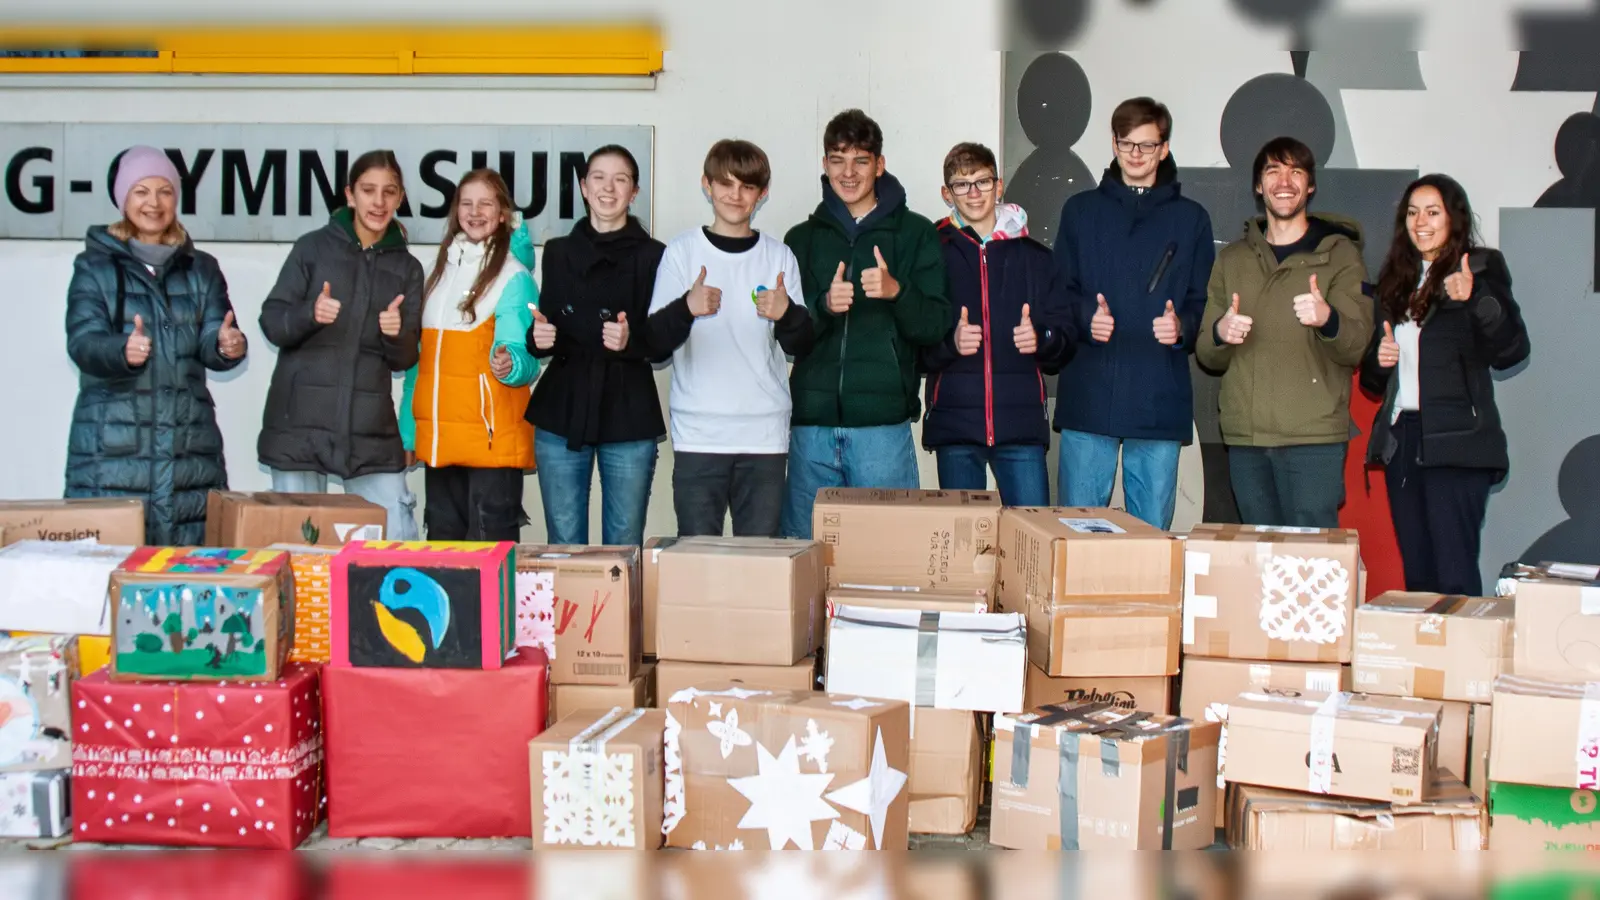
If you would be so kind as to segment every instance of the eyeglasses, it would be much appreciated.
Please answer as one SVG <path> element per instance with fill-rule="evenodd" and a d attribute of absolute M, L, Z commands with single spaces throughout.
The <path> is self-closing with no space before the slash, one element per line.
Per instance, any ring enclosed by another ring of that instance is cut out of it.
<path fill-rule="evenodd" d="M 1137 143 L 1127 140 L 1117 139 L 1115 143 L 1118 150 L 1122 153 L 1132 155 L 1136 147 L 1142 155 L 1152 155 L 1165 142 L 1145 142 Z"/>
<path fill-rule="evenodd" d="M 954 195 L 965 195 L 971 193 L 975 187 L 979 193 L 988 193 L 994 190 L 997 181 L 993 176 L 972 181 L 958 181 L 949 183 L 948 187 Z"/>

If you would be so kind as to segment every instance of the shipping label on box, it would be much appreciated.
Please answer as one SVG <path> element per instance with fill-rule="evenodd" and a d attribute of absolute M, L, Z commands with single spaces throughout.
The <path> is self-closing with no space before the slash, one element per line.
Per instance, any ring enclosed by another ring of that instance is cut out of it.
<path fill-rule="evenodd" d="M 643 616 L 639 550 L 633 547 L 525 545 L 517 550 L 517 645 L 540 648 L 551 661 L 551 681 L 556 684 L 627 685 L 638 673 L 643 654 Z"/>
<path fill-rule="evenodd" d="M 1357 534 L 1349 530 L 1281 529 L 1242 525 L 1201 524 L 1194 527 L 1183 541 L 1184 566 L 1183 641 L 1185 654 L 1240 659 L 1349 663 L 1351 656 L 1353 613 L 1360 600 L 1362 562 Z"/>
<path fill-rule="evenodd" d="M 1496 680 L 1493 700 L 1491 746 L 1491 781 L 1562 787 L 1600 791 L 1600 682 L 1580 682 L 1520 675 L 1503 675 Z M 1530 602 L 1525 595 L 1518 594 L 1519 605 Z"/>
<path fill-rule="evenodd" d="M 826 691 L 902 700 L 919 707 L 983 712 L 1021 712 L 1027 663 L 1026 625 L 1022 614 L 946 612 L 866 608 L 840 605 L 830 621 L 825 680 Z"/>
<path fill-rule="evenodd" d="M 935 589 L 992 589 L 995 581 L 995 541 L 1002 504 L 997 492 L 979 491 L 895 490 L 867 488 L 826 488 L 819 491 L 813 509 L 813 534 L 825 547 L 829 586 L 865 584 L 914 586 Z"/>
<path fill-rule="evenodd" d="M 999 611 L 1023 613 L 1027 616 L 1030 660 L 1051 676 L 1106 677 L 1149 677 L 1177 675 L 1179 667 L 1183 572 L 1182 546 L 1170 535 L 1118 510 L 1082 508 L 1014 508 L 1004 510 L 1000 520 L 998 603 Z"/>
<path fill-rule="evenodd" d="M 132 545 L 109 545 L 92 541 L 56 542 L 27 540 L 0 548 L 0 621 L 17 630 L 44 633 L 110 636 L 112 615 L 108 599 L 109 577 L 136 548 Z"/>
<path fill-rule="evenodd" d="M 1573 680 L 1600 680 L 1600 609 L 1600 582 L 1555 577 L 1546 570 L 1547 574 L 1516 583 L 1514 623 L 1514 665 L 1508 670 L 1521 675 Z"/>
<path fill-rule="evenodd" d="M 1442 708 L 1440 702 L 1354 693 L 1267 689 L 1242 693 L 1231 701 L 1228 715 L 1227 782 L 1382 801 L 1403 805 L 1423 802 L 1436 773 Z"/>
<path fill-rule="evenodd" d="M 1142 712 L 1129 713 L 1096 704 L 1079 707 L 1050 706 L 1021 716 L 1000 715 L 995 717 L 994 777 L 991 843 L 1014 849 L 1201 849 L 1214 843 L 1216 746 L 1220 726 Z"/>
<path fill-rule="evenodd" d="M 813 691 L 817 689 L 817 656 L 809 656 L 799 662 L 788 666 L 771 666 L 689 662 L 661 659 L 655 664 L 656 691 L 655 696 L 657 705 L 664 706 L 669 698 L 683 689 L 693 687 L 700 688 L 719 683 L 731 683 L 747 687 L 757 687 L 780 691 Z"/>
<path fill-rule="evenodd" d="M 352 540 L 382 541 L 388 515 L 384 508 L 354 494 L 252 492 L 214 491 L 208 493 L 205 542 L 207 546 L 260 548 L 279 543 L 338 547 Z"/>
<path fill-rule="evenodd" d="M 1593 790 L 1562 787 L 1529 785 L 1498 781 L 1490 783 L 1488 803 L 1490 820 L 1489 850 L 1536 851 L 1559 850 L 1593 851 L 1600 846 L 1600 801 Z"/>
<path fill-rule="evenodd" d="M 267 549 L 289 552 L 294 585 L 294 635 L 289 657 L 290 661 L 326 664 L 331 658 L 331 637 L 330 616 L 332 573 L 332 560 L 339 548 L 281 543 L 271 545 Z"/>
<path fill-rule="evenodd" d="M 1231 849 L 1300 851 L 1311 850 L 1442 850 L 1473 851 L 1482 850 L 1487 831 L 1483 805 L 1458 778 L 1440 772 L 1428 790 L 1429 799 L 1421 803 L 1406 805 L 1336 798 L 1241 784 L 1230 793 L 1227 842 Z"/>
<path fill-rule="evenodd" d="M 203 547 L 140 547 L 110 576 L 113 603 L 111 679 L 117 681 L 275 679 L 283 667 L 293 640 L 294 590 L 288 554 L 282 551 Z"/>
<path fill-rule="evenodd" d="M 909 706 L 903 702 L 809 692 L 780 692 L 726 685 L 685 689 L 668 699 L 664 738 L 665 806 L 663 826 L 668 846 L 683 849 L 905 849 L 908 845 Z"/>
<path fill-rule="evenodd" d="M 695 537 L 682 539 L 660 552 L 657 634 L 658 657 L 684 661 L 789 666 L 812 654 L 822 643 L 824 584 L 822 545 L 814 541 L 780 539 Z"/>
<path fill-rule="evenodd" d="M 74 638 L 70 636 L 0 637 L 0 718 L 0 772 L 70 769 L 72 732 L 71 683 L 77 678 L 78 662 Z"/>
<path fill-rule="evenodd" d="M 332 666 L 413 668 L 497 669 L 513 647 L 514 587 L 513 543 L 352 541 L 333 558 L 332 622 Z"/>
<path fill-rule="evenodd" d="M 1494 679 L 1512 666 L 1512 620 L 1515 601 L 1508 598 L 1473 598 L 1420 593 L 1386 592 L 1355 611 L 1356 636 L 1352 662 L 1354 688 L 1373 693 L 1467 702 L 1484 702 L 1491 698 Z"/>
<path fill-rule="evenodd" d="M 593 707 L 581 708 L 530 742 L 530 757 L 534 846 L 547 848 L 583 848 L 655 850 L 662 845 L 663 768 L 662 757 L 665 716 L 664 711 L 616 706 L 606 711 Z"/>
<path fill-rule="evenodd" d="M 136 498 L 74 498 L 70 499 L 21 500 L 0 501 L 0 546 L 26 541 L 72 542 L 91 541 L 102 544 L 131 547 L 143 545 L 146 540 L 144 501 Z"/>

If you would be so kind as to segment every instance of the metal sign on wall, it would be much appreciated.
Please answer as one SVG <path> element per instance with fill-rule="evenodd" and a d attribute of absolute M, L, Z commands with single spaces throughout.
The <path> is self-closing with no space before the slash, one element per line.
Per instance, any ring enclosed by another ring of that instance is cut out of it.
<path fill-rule="evenodd" d="M 649 126 L 532 125 L 497 126 L 441 125 L 117 124 L 14 124 L 0 129 L 0 164 L 4 167 L 0 206 L 0 239 L 80 239 L 91 225 L 112 223 L 120 216 L 112 196 L 113 163 L 126 148 L 143 143 L 167 150 L 183 180 L 179 218 L 198 241 L 287 243 L 325 223 L 330 212 L 344 204 L 344 188 L 351 162 L 369 149 L 392 149 L 402 166 L 407 197 L 398 215 L 413 242 L 436 242 L 442 238 L 456 183 L 469 169 L 488 166 L 501 172 L 537 243 L 566 234 L 585 211 L 578 185 L 588 152 L 609 143 L 626 147 L 640 163 L 640 193 L 632 210 L 650 228 L 653 129 Z"/>

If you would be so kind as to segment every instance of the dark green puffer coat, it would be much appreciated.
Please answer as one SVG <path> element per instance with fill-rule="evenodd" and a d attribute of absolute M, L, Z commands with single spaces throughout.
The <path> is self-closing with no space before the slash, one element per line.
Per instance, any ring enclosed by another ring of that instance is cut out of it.
<path fill-rule="evenodd" d="M 65 497 L 138 497 L 146 501 L 146 543 L 154 545 L 187 545 L 203 543 L 207 492 L 228 487 L 221 435 L 207 383 L 207 370 L 228 371 L 243 361 L 225 359 L 218 350 L 218 335 L 231 307 L 226 282 L 215 258 L 186 242 L 155 274 L 103 226 L 94 226 L 86 235 L 86 249 L 77 257 L 68 293 L 66 323 L 69 355 L 80 371 L 80 389 L 70 426 Z M 137 314 L 153 344 L 149 359 L 136 369 L 129 366 L 123 354 Z M 122 301 L 118 319 L 119 272 Z"/>

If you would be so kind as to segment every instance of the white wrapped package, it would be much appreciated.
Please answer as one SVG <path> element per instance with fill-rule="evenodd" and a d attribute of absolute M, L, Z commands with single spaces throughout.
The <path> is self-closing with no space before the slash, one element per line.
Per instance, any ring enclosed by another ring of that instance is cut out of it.
<path fill-rule="evenodd" d="M 108 586 L 111 573 L 135 550 L 133 546 L 105 545 L 92 540 L 65 542 L 27 540 L 0 549 L 0 630 L 36 631 L 49 633 L 109 636 Z"/>

